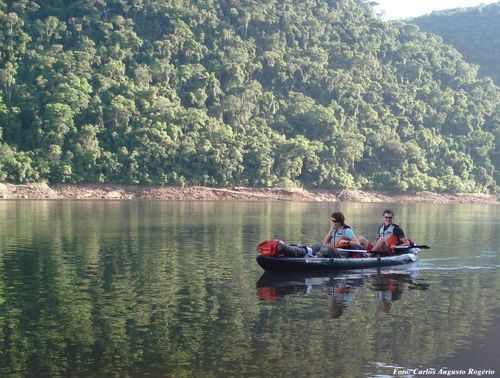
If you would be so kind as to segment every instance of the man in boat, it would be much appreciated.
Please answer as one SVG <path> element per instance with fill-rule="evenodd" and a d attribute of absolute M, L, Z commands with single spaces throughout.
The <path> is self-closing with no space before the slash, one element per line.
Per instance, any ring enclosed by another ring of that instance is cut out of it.
<path fill-rule="evenodd" d="M 378 237 L 375 244 L 370 243 L 364 236 L 359 237 L 359 244 L 368 251 L 384 254 L 393 255 L 395 246 L 410 246 L 410 242 L 406 237 L 400 226 L 394 223 L 394 213 L 390 208 L 383 211 L 383 224 L 379 226 Z"/>
<path fill-rule="evenodd" d="M 351 227 L 345 223 L 345 217 L 342 212 L 333 212 L 331 215 L 331 226 L 329 230 L 323 239 L 323 243 L 333 248 L 352 249 L 359 249 L 360 243 Z"/>

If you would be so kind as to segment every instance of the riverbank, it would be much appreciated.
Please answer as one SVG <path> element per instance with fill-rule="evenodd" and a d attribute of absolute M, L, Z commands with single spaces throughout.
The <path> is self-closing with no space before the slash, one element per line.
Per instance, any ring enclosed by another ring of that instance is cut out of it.
<path fill-rule="evenodd" d="M 330 190 L 290 188 L 246 188 L 242 187 L 220 188 L 213 188 L 198 186 L 174 187 L 130 185 L 84 184 L 74 185 L 60 184 L 48 185 L 44 183 L 19 185 L 0 183 L 0 199 L 154 199 L 177 200 L 225 200 L 282 201 L 332 201 L 355 202 L 398 203 L 428 202 L 433 203 L 467 203 L 500 204 L 499 196 L 483 194 L 441 194 L 426 192 L 411 193 L 344 190 Z"/>

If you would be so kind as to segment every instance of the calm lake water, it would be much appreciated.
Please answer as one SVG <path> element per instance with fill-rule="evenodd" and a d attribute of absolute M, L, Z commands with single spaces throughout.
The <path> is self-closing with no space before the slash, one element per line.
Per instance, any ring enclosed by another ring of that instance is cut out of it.
<path fill-rule="evenodd" d="M 278 238 L 291 242 L 310 242 L 321 240 L 330 224 L 330 212 L 340 209 L 356 232 L 374 238 L 385 204 L 274 202 L 139 201 L 23 201 L 0 201 L 0 377 L 34 376 L 39 377 L 71 376 L 98 377 L 120 376 L 197 377 L 359 377 L 392 376 L 413 368 L 443 370 L 492 369 L 499 375 L 500 325 L 500 206 L 411 204 L 390 206 L 396 211 L 396 220 L 416 242 L 433 247 L 420 253 L 420 263 L 405 269 L 335 273 L 320 276 L 265 274 L 255 261 L 255 245 L 263 239 Z"/>

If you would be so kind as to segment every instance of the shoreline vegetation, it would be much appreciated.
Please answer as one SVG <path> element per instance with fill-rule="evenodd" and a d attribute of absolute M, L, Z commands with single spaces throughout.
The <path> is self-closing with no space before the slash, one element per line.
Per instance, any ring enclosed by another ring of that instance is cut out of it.
<path fill-rule="evenodd" d="M 100 199 L 116 200 L 127 199 L 186 200 L 234 200 L 257 201 L 325 201 L 389 203 L 412 203 L 417 202 L 440 203 L 472 203 L 496 205 L 500 203 L 500 196 L 491 194 L 463 193 L 403 192 L 367 191 L 340 189 L 267 188 L 255 188 L 239 187 L 217 188 L 198 186 L 182 186 L 177 187 L 159 186 L 104 184 L 59 184 L 33 183 L 22 185 L 0 183 L 0 199 L 87 199 L 91 200 Z"/>
<path fill-rule="evenodd" d="M 241 185 L 246 187 L 365 188 L 383 191 L 416 191 L 468 193 L 500 193 L 500 88 L 489 78 L 478 77 L 478 68 L 435 34 L 421 32 L 417 26 L 406 22 L 384 22 L 367 1 L 295 0 L 259 2 L 254 0 L 170 1 L 57 1 L 23 0 L 1 7 L 0 70 L 0 183 L 127 183 L 164 185 L 185 187 L 171 196 L 197 196 L 199 191 L 185 186 L 200 185 L 219 188 Z M 480 8 L 481 18 L 473 17 L 456 25 L 472 27 L 478 33 L 468 33 L 498 46 L 500 30 L 496 27 L 500 5 Z M 204 192 L 199 196 L 242 196 L 220 190 Z M 498 48 L 486 49 L 498 68 Z M 248 197 L 269 196 L 271 192 L 251 191 Z M 465 40 L 463 33 L 454 33 Z"/>

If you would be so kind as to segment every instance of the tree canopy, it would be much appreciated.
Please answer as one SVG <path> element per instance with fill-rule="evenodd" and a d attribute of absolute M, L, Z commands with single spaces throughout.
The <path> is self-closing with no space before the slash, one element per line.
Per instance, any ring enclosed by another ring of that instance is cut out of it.
<path fill-rule="evenodd" d="M 445 43 L 450 44 L 460 52 L 466 61 L 479 65 L 479 75 L 493 78 L 497 86 L 500 84 L 500 70 L 498 63 L 500 56 L 500 24 L 499 20 L 500 8 L 500 3 L 488 4 L 490 5 L 482 4 L 476 7 L 451 9 L 451 10 L 433 12 L 429 15 L 415 18 L 409 21 L 419 26 L 422 31 L 434 33 L 442 37 Z"/>
<path fill-rule="evenodd" d="M 253 0 L 111 0 L 0 1 L 0 180 L 19 182 L 29 181 L 157 184 L 166 185 L 199 184 L 203 185 L 292 186 L 409 190 L 495 192 L 499 190 L 500 91 L 490 79 L 478 77 L 477 66 L 465 62 L 460 54 L 436 35 L 420 32 L 416 26 L 399 22 L 385 22 L 377 18 L 369 2 L 358 0 L 270 0 L 264 3 Z"/>

